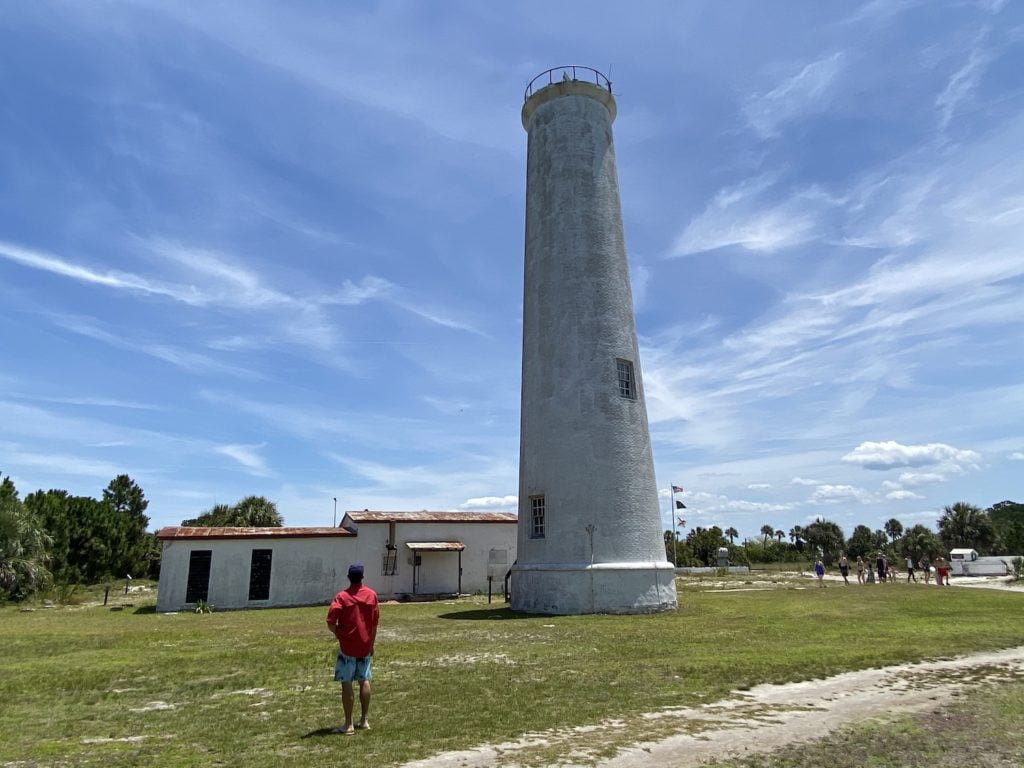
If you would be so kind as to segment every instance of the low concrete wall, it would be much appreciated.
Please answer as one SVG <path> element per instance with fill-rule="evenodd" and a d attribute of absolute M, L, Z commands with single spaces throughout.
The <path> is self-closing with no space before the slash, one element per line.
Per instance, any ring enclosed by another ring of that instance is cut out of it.
<path fill-rule="evenodd" d="M 724 569 L 714 567 L 680 567 L 675 569 L 677 574 L 715 574 Z M 751 569 L 747 566 L 730 566 L 725 569 L 728 573 L 743 574 L 749 574 Z"/>

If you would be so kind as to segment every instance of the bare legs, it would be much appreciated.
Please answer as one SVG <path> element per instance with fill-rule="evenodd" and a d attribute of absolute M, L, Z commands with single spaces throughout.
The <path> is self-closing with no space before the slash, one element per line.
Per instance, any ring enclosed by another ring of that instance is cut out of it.
<path fill-rule="evenodd" d="M 342 732 L 348 733 L 354 731 L 353 724 L 354 694 L 353 682 L 342 682 L 342 700 L 345 719 Z M 371 686 L 368 680 L 359 681 L 359 694 L 361 710 L 361 718 L 355 728 L 369 729 L 368 717 L 371 697 Z"/>

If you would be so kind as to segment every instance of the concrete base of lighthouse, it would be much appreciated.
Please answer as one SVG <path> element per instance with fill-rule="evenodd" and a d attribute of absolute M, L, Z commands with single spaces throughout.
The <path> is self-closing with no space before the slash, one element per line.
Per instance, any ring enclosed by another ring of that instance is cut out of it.
<path fill-rule="evenodd" d="M 659 562 L 585 563 L 538 563 L 518 564 L 512 567 L 512 610 L 525 612 L 564 615 L 598 613 L 621 614 L 644 614 L 677 609 L 674 567 L 670 562 Z"/>

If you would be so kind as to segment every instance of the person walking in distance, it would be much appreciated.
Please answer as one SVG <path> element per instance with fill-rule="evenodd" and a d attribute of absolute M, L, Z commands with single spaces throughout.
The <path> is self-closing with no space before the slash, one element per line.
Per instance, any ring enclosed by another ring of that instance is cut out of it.
<path fill-rule="evenodd" d="M 907 584 L 912 580 L 916 583 L 917 581 L 915 573 L 915 567 L 913 558 L 910 556 L 906 556 L 907 578 Z"/>
<path fill-rule="evenodd" d="M 825 567 L 823 562 L 820 558 L 815 564 L 815 573 L 820 587 L 825 587 L 823 580 L 825 573 Z"/>
<path fill-rule="evenodd" d="M 845 585 L 849 584 L 848 578 L 849 568 L 848 560 L 843 552 L 841 553 L 838 565 Z"/>
<path fill-rule="evenodd" d="M 876 565 L 879 583 L 883 583 L 886 581 L 887 571 L 887 561 L 883 554 L 879 552 L 876 559 Z"/>
<path fill-rule="evenodd" d="M 345 723 L 333 731 L 350 736 L 357 729 L 369 730 L 368 714 L 371 696 L 371 664 L 379 616 L 379 607 L 376 593 L 363 584 L 364 567 L 361 562 L 350 564 L 348 571 L 349 587 L 337 593 L 330 606 L 326 621 L 339 643 L 335 667 L 334 680 L 342 683 L 342 698 Z M 361 710 L 361 718 L 353 727 L 354 690 L 353 681 L 358 681 Z"/>
<path fill-rule="evenodd" d="M 862 556 L 858 556 L 857 561 L 857 576 L 859 584 L 865 584 L 865 564 Z"/>

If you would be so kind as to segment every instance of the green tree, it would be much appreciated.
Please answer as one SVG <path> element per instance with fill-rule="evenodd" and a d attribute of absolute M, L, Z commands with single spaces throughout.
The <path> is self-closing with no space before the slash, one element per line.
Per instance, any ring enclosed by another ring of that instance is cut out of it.
<path fill-rule="evenodd" d="M 149 570 L 145 558 L 150 548 L 146 531 L 150 519 L 144 514 L 148 506 L 148 502 L 141 487 L 125 473 L 113 479 L 103 491 L 103 501 L 110 506 L 114 516 L 111 534 L 112 555 L 115 562 L 110 563 L 111 570 L 118 576 L 132 573 L 140 575 Z"/>
<path fill-rule="evenodd" d="M 729 538 L 730 545 L 733 545 L 735 537 L 738 537 L 739 533 L 734 527 L 730 527 L 724 531 L 724 535 Z"/>
<path fill-rule="evenodd" d="M 900 541 L 900 554 L 904 557 L 911 557 L 916 564 L 926 557 L 932 562 L 944 549 L 942 542 L 932 530 L 926 526 L 918 524 L 913 526 L 905 532 Z"/>
<path fill-rule="evenodd" d="M 73 496 L 62 490 L 38 491 L 26 497 L 24 504 L 41 524 L 52 539 L 51 568 L 55 581 L 68 584 L 81 583 L 92 584 L 111 577 L 120 577 L 125 575 L 121 568 L 124 551 L 125 533 L 122 519 L 110 504 L 89 497 Z"/>
<path fill-rule="evenodd" d="M 894 518 L 892 518 L 884 523 L 884 531 L 891 540 L 894 545 L 896 540 L 902 536 L 904 528 L 901 522 Z"/>
<path fill-rule="evenodd" d="M 777 540 L 778 544 L 782 545 L 781 544 L 786 535 L 783 530 L 780 529 L 775 531 L 774 535 Z"/>
<path fill-rule="evenodd" d="M 283 525 L 283 520 L 274 503 L 262 496 L 247 496 L 233 506 L 219 504 L 195 518 L 182 521 L 183 527 L 279 527 Z"/>
<path fill-rule="evenodd" d="M 719 548 L 725 546 L 726 542 L 722 531 L 719 527 L 714 526 L 708 529 L 698 527 L 691 531 L 686 538 L 686 542 L 693 557 L 699 565 L 712 566 L 717 564 L 717 552 Z"/>
<path fill-rule="evenodd" d="M 9 477 L 4 477 L 0 483 L 0 598 L 20 600 L 48 584 L 51 579 L 51 574 L 47 567 L 49 559 L 48 551 L 50 540 L 41 524 L 19 499 L 17 491 Z"/>
<path fill-rule="evenodd" d="M 869 527 L 861 524 L 855 527 L 851 536 L 845 545 L 845 551 L 848 557 L 854 558 L 861 557 L 872 557 L 877 550 L 876 538 Z"/>
<path fill-rule="evenodd" d="M 805 527 L 803 531 L 805 539 L 815 553 L 820 551 L 822 558 L 826 564 L 833 562 L 843 549 L 845 542 L 845 537 L 840 526 L 834 522 L 819 518 L 819 519 Z"/>
<path fill-rule="evenodd" d="M 766 524 L 761 527 L 760 532 L 763 538 L 762 545 L 767 547 L 767 543 L 768 539 L 774 536 L 775 529 L 773 525 Z"/>
<path fill-rule="evenodd" d="M 804 544 L 803 529 L 801 525 L 794 525 L 790 530 L 788 535 L 794 547 L 798 552 L 802 552 Z"/>
<path fill-rule="evenodd" d="M 1012 501 L 1006 500 L 993 505 L 986 511 L 991 520 L 996 533 L 1000 554 L 1024 555 L 1024 504 Z"/>
<path fill-rule="evenodd" d="M 973 548 L 983 555 L 987 555 L 993 550 L 996 538 L 996 531 L 989 516 L 977 506 L 961 501 L 944 507 L 943 512 L 938 522 L 939 536 L 947 549 L 960 548 Z"/>

